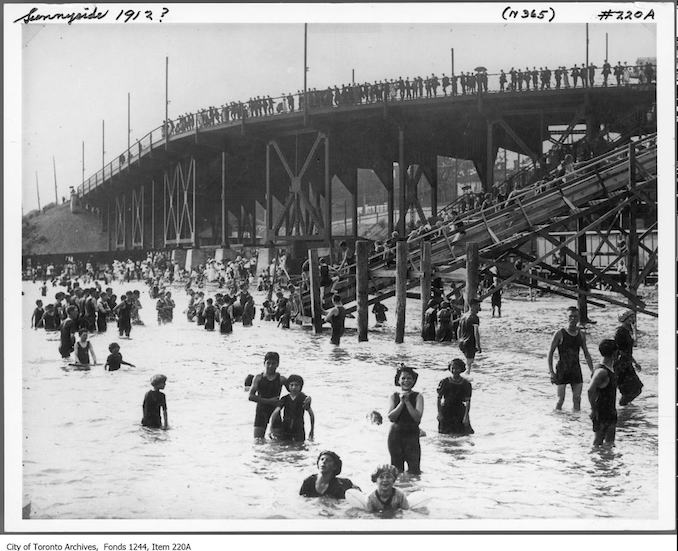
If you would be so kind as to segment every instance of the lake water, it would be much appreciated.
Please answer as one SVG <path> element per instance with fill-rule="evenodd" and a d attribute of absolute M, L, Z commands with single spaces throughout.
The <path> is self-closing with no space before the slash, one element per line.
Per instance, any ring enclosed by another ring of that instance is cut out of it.
<path fill-rule="evenodd" d="M 23 286 L 23 489 L 32 501 L 32 518 L 43 519 L 315 519 L 369 517 L 346 503 L 304 498 L 297 494 L 303 478 L 316 472 L 315 461 L 320 450 L 333 449 L 343 458 L 344 475 L 368 493 L 375 488 L 368 477 L 377 464 L 389 461 L 386 443 L 388 424 L 371 426 L 364 416 L 374 408 L 385 416 L 395 368 L 401 361 L 420 370 L 416 390 L 424 395 L 421 477 L 405 477 L 397 484 L 407 493 L 422 489 L 430 498 L 424 511 L 404 511 L 405 519 L 567 519 L 612 518 L 655 519 L 658 513 L 657 319 L 640 315 L 636 360 L 642 365 L 643 394 L 630 405 L 620 409 L 615 449 L 594 449 L 585 386 L 582 412 L 573 413 L 569 388 L 563 412 L 554 412 L 555 390 L 548 378 L 546 358 L 553 332 L 566 324 L 566 300 L 558 298 L 504 300 L 503 318 L 492 318 L 488 303 L 480 313 L 483 351 L 472 374 L 473 395 L 471 414 L 475 435 L 459 438 L 438 435 L 435 401 L 438 382 L 446 376 L 447 361 L 460 355 L 455 343 L 423 343 L 418 334 L 419 301 L 409 300 L 405 344 L 394 344 L 395 300 L 387 300 L 389 326 L 369 333 L 369 342 L 361 343 L 350 329 L 339 347 L 329 344 L 329 331 L 319 336 L 299 327 L 281 331 L 273 322 L 256 321 L 250 329 L 236 324 L 231 335 L 208 332 L 185 319 L 186 294 L 177 288 L 174 324 L 157 327 L 154 305 L 142 283 L 114 286 L 116 293 L 137 287 L 142 293 L 144 327 L 134 326 L 131 340 L 119 340 L 115 326 L 91 339 L 99 362 L 105 361 L 110 341 L 120 342 L 124 359 L 138 366 L 109 373 L 100 364 L 88 372 L 64 372 L 57 350 L 59 335 L 30 330 L 29 320 L 39 287 L 29 282 Z M 260 373 L 267 350 L 281 353 L 280 373 L 302 375 L 316 415 L 316 440 L 298 446 L 253 441 L 252 430 L 255 404 L 248 401 L 243 385 L 247 373 Z M 153 373 L 165 373 L 170 431 L 155 431 L 140 427 L 142 401 Z M 598 342 L 613 335 L 621 308 L 590 309 L 590 315 L 599 322 L 588 330 L 589 349 L 596 363 Z M 582 357 L 585 385 L 590 378 Z"/>

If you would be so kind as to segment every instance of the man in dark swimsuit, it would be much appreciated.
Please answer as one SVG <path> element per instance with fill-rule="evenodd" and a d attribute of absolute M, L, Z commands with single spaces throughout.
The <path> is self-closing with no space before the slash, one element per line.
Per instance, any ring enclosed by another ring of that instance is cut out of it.
<path fill-rule="evenodd" d="M 474 362 L 476 353 L 483 353 L 480 342 L 479 323 L 478 313 L 480 308 L 480 302 L 473 297 L 469 302 L 470 309 L 460 318 L 458 327 L 459 345 L 460 351 L 464 354 L 469 375 Z"/>
<path fill-rule="evenodd" d="M 568 307 L 568 327 L 557 331 L 554 335 L 548 355 L 548 367 L 552 383 L 557 385 L 558 400 L 556 406 L 556 410 L 562 409 L 567 385 L 571 385 L 573 396 L 573 409 L 576 411 L 580 410 L 581 395 L 583 383 L 581 368 L 579 362 L 579 350 L 582 349 L 589 368 L 593 374 L 593 365 L 591 357 L 586 345 L 585 335 L 579 328 L 580 315 L 577 307 Z M 559 358 L 554 372 L 553 365 L 553 358 L 556 348 L 559 353 Z"/>
<path fill-rule="evenodd" d="M 607 339 L 600 342 L 599 349 L 604 361 L 599 364 L 593 374 L 588 390 L 588 396 L 591 407 L 591 417 L 595 435 L 593 445 L 598 446 L 604 443 L 614 444 L 616 431 L 617 413 L 615 405 L 617 385 L 617 378 L 613 365 L 619 353 L 615 340 Z"/>
<path fill-rule="evenodd" d="M 75 337 L 74 335 L 77 330 L 77 318 L 79 312 L 77 306 L 72 305 L 67 308 L 68 318 L 63 321 L 60 328 L 60 343 L 59 350 L 61 357 L 66 359 L 69 358 L 74 349 L 75 341 Z"/>

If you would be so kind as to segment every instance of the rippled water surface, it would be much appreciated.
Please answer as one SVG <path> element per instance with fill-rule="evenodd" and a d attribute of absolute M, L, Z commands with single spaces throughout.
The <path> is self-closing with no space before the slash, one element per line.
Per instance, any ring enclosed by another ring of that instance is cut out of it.
<path fill-rule="evenodd" d="M 120 342 L 124 359 L 138 365 L 109 374 L 100 364 L 88 372 L 64 372 L 57 350 L 59 336 L 29 329 L 29 317 L 38 294 L 38 285 L 24 284 L 23 372 L 24 492 L 31 497 L 33 518 L 52 519 L 179 519 L 344 518 L 367 515 L 339 502 L 302 498 L 297 494 L 302 480 L 314 472 L 318 451 L 330 448 L 342 455 L 345 475 L 367 492 L 374 488 L 368 477 L 378 463 L 388 462 L 387 425 L 371 426 L 364 417 L 374 408 L 385 416 L 395 368 L 402 361 L 421 370 L 416 389 L 425 396 L 421 477 L 405 478 L 398 483 L 406 494 L 421 489 L 431 498 L 423 512 L 407 511 L 404 517 L 442 519 L 620 518 L 651 519 L 657 517 L 657 320 L 640 315 L 637 359 L 643 367 L 644 392 L 633 404 L 620 409 L 616 448 L 594 451 L 584 387 L 583 412 L 572 413 L 569 388 L 564 411 L 554 413 L 555 391 L 548 378 L 546 358 L 553 332 L 566 323 L 565 307 L 572 304 L 561 299 L 504 300 L 504 318 L 491 318 L 488 305 L 480 312 L 483 352 L 472 375 L 473 394 L 471 420 L 476 434 L 458 439 L 437 434 L 435 403 L 437 382 L 446 376 L 446 362 L 460 354 L 455 344 L 422 343 L 417 328 L 418 301 L 408 302 L 408 324 L 404 345 L 394 345 L 394 301 L 388 301 L 389 327 L 370 332 L 368 343 L 359 343 L 350 328 L 340 347 L 331 346 L 328 333 L 317 336 L 299 327 L 283 331 L 270 322 L 257 321 L 251 329 L 236 324 L 232 335 L 206 332 L 180 315 L 188 300 L 178 289 L 174 325 L 157 327 L 154 306 L 141 284 L 115 287 L 116 292 L 138 287 L 142 293 L 144 327 L 133 327 L 132 340 L 119 340 L 114 328 L 91 339 L 99 362 L 105 361 L 109 342 Z M 300 447 L 252 440 L 253 405 L 242 387 L 246 374 L 260 372 L 267 349 L 281 353 L 281 374 L 301 373 L 316 415 L 316 439 Z M 170 431 L 153 431 L 140 427 L 141 405 L 151 374 L 165 373 Z M 599 359 L 596 344 L 614 334 L 619 308 L 590 309 L 598 324 L 589 328 L 588 345 L 595 362 Z"/>

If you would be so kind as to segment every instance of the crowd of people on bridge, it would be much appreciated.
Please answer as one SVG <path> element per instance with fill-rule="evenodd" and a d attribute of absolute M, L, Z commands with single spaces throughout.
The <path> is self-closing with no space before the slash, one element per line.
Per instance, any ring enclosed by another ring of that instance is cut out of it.
<path fill-rule="evenodd" d="M 269 95 L 251 97 L 246 101 L 234 101 L 201 109 L 195 113 L 186 113 L 173 120 L 164 121 L 170 135 L 188 132 L 201 127 L 213 126 L 253 117 L 262 117 L 305 110 L 305 99 L 311 109 L 321 107 L 332 108 L 341 106 L 402 101 L 425 98 L 472 95 L 489 92 L 489 76 L 498 77 L 496 92 L 514 92 L 600 86 L 606 87 L 612 84 L 611 76 L 617 86 L 629 86 L 633 77 L 641 84 L 654 82 L 656 78 L 655 65 L 648 61 L 640 65 L 630 65 L 619 61 L 613 66 L 605 59 L 600 68 L 592 63 L 567 66 L 520 68 L 513 67 L 509 70 L 490 75 L 485 67 L 450 75 L 444 73 L 439 76 L 433 73 L 427 76 L 387 78 L 371 82 L 339 84 L 320 89 L 312 88 L 304 92 L 298 89 L 296 93 L 284 93 L 274 99 Z M 598 68 L 603 81 L 595 81 Z"/>

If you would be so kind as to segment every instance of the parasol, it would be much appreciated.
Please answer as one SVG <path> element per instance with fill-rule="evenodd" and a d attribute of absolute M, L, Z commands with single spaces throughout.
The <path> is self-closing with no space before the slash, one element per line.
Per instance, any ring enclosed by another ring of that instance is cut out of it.
<path fill-rule="evenodd" d="M 478 72 L 485 72 L 488 70 L 483 66 L 479 66 L 474 69 L 474 70 Z"/>

